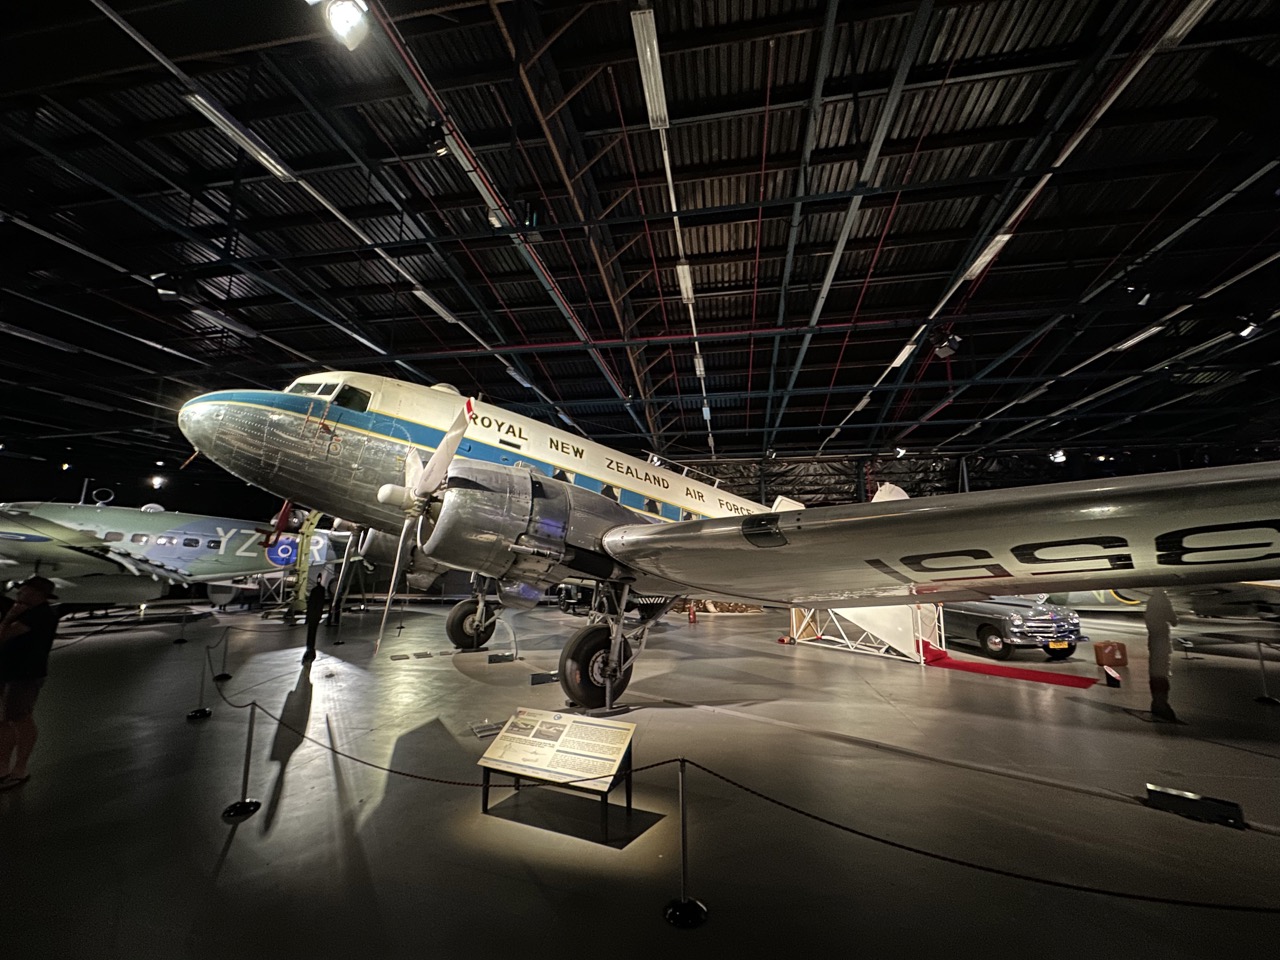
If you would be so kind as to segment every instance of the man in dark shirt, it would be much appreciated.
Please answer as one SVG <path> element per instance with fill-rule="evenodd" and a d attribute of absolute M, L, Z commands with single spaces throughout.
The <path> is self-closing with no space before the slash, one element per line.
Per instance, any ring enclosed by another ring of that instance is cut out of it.
<path fill-rule="evenodd" d="M 47 674 L 48 660 L 57 626 L 57 616 L 47 602 L 55 598 L 53 582 L 35 575 L 20 585 L 13 600 L 0 596 L 0 714 L 0 791 L 17 787 L 29 780 L 28 763 L 36 741 L 37 733 L 33 712 L 37 696 Z"/>

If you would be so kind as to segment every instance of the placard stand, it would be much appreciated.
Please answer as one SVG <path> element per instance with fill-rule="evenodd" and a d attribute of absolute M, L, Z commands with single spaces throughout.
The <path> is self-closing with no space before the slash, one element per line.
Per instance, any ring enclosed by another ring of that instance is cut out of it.
<path fill-rule="evenodd" d="M 491 778 L 494 773 L 512 777 L 511 789 L 518 793 L 521 788 L 521 780 L 529 781 L 544 786 L 567 790 L 599 797 L 601 805 L 600 809 L 602 834 L 605 841 L 609 841 L 609 796 L 621 781 L 625 786 L 625 807 L 628 817 L 633 811 L 632 750 L 629 744 L 616 771 L 605 790 L 531 776 L 510 774 L 484 767 L 482 777 L 482 813 L 489 814 Z"/>

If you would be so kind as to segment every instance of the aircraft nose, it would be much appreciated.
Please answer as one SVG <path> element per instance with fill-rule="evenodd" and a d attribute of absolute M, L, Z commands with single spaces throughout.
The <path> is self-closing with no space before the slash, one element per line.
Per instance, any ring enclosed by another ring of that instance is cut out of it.
<path fill-rule="evenodd" d="M 206 394 L 188 401 L 179 411 L 178 424 L 181 431 L 198 451 L 206 452 L 213 448 L 218 432 L 218 427 L 225 416 L 225 404 L 216 399 L 217 394 Z"/>

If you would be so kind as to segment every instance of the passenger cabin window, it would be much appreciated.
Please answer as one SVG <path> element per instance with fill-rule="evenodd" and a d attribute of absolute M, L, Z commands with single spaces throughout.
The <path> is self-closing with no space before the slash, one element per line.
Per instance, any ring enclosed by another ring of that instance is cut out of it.
<path fill-rule="evenodd" d="M 104 534 L 104 541 L 109 542 L 119 542 L 124 540 L 124 536 L 123 532 L 114 531 L 110 531 Z"/>
<path fill-rule="evenodd" d="M 222 545 L 222 541 L 219 539 L 211 539 L 207 541 L 206 547 L 209 549 L 220 549 Z"/>
<path fill-rule="evenodd" d="M 140 533 L 133 534 L 130 539 L 132 543 L 139 544 L 145 544 L 150 540 L 149 535 Z"/>
<path fill-rule="evenodd" d="M 369 392 L 345 384 L 338 392 L 334 398 L 333 403 L 341 407 L 357 412 L 363 412 L 367 411 L 371 396 Z"/>
<path fill-rule="evenodd" d="M 184 548 L 196 548 L 200 546 L 200 540 L 197 538 L 189 538 L 184 538 L 183 543 Z"/>
<path fill-rule="evenodd" d="M 156 545 L 166 546 L 176 545 L 177 541 L 177 537 L 165 536 L 160 536 L 156 538 Z"/>

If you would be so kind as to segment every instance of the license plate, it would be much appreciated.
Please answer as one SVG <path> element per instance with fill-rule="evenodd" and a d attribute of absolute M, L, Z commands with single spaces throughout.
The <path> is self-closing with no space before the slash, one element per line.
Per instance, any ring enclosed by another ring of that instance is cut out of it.
<path fill-rule="evenodd" d="M 1048 645 L 1050 649 L 1066 649 L 1069 645 L 1069 641 L 1050 641 Z"/>

